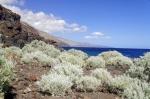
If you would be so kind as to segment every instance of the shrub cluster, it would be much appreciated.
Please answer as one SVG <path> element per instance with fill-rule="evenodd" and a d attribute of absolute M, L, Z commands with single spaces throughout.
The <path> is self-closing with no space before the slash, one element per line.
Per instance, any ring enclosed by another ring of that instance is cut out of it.
<path fill-rule="evenodd" d="M 74 65 L 78 65 L 82 67 L 85 65 L 85 61 L 81 58 L 77 56 L 75 56 L 71 54 L 66 52 L 62 52 L 60 55 L 59 57 L 58 55 L 58 59 L 63 63 L 67 63 L 65 62 L 69 63 L 68 62 Z"/>
<path fill-rule="evenodd" d="M 120 53 L 116 51 L 106 51 L 108 52 L 103 52 L 98 55 L 101 57 L 106 61 L 110 59 L 111 58 L 117 57 L 121 57 L 124 56 Z"/>
<path fill-rule="evenodd" d="M 128 73 L 131 77 L 136 78 L 147 81 L 148 82 L 150 82 L 150 52 L 148 53 L 147 53 L 142 57 L 134 60 L 134 66 L 133 66 L 127 71 L 127 75 Z"/>
<path fill-rule="evenodd" d="M 83 70 L 80 66 L 76 65 L 73 65 L 69 63 L 60 63 L 62 64 L 55 65 L 55 66 L 52 71 L 53 73 L 57 73 L 58 74 L 67 76 L 73 81 L 74 81 L 83 75 Z"/>
<path fill-rule="evenodd" d="M 111 75 L 106 69 L 105 69 L 100 68 L 96 69 L 91 72 L 91 76 L 92 76 L 98 79 L 99 80 L 100 80 L 103 85 L 106 85 L 110 84 L 111 80 L 112 82 L 113 77 Z"/>
<path fill-rule="evenodd" d="M 127 68 L 128 68 L 133 65 L 133 61 L 129 58 L 124 56 L 120 53 L 116 51 L 109 51 L 107 52 L 103 52 L 99 54 L 99 57 L 102 57 L 105 61 L 106 66 L 113 66 L 119 68 L 124 68 L 122 69 Z"/>
<path fill-rule="evenodd" d="M 81 51 L 73 49 L 66 51 L 61 52 L 60 50 L 51 45 L 44 43 L 45 42 L 35 40 L 29 44 L 25 45 L 22 49 L 15 47 L 4 48 L 0 48 L 0 93 L 5 92 L 8 86 L 9 86 L 9 82 L 13 79 L 14 75 L 13 68 L 14 62 L 17 60 L 21 60 L 23 63 L 31 65 L 34 64 L 42 66 L 52 66 L 52 69 L 38 81 L 37 82 L 38 88 L 39 86 L 40 91 L 44 92 L 49 93 L 56 96 L 62 96 L 66 94 L 66 92 L 70 92 L 71 88 L 75 88 L 81 91 L 96 91 L 100 87 L 104 87 L 108 90 L 115 93 L 119 94 L 122 98 L 127 99 L 150 99 L 150 84 L 149 86 L 150 78 L 150 53 L 146 53 L 144 56 L 133 61 L 129 58 L 124 56 L 120 53 L 116 51 L 112 51 L 104 52 L 98 55 L 99 56 L 95 56 L 87 57 L 89 56 L 85 53 Z M 113 66 L 118 68 L 122 68 L 125 66 L 131 67 L 130 68 L 126 73 L 126 74 L 113 77 L 108 71 L 105 67 L 107 66 Z M 90 68 L 91 69 L 88 75 L 84 74 L 83 70 L 86 68 Z M 12 58 L 13 62 L 11 60 Z"/>
<path fill-rule="evenodd" d="M 98 57 L 94 56 L 89 57 L 86 61 L 86 67 L 89 68 L 95 69 L 96 68 L 104 68 L 105 66 L 105 60 L 104 62 L 103 58 L 96 56 Z"/>
<path fill-rule="evenodd" d="M 7 60 L 4 56 L 1 56 L 0 59 L 0 92 L 5 92 L 9 89 L 7 89 L 9 85 L 9 84 L 13 79 L 14 75 L 13 68 L 14 65 L 12 61 Z"/>
<path fill-rule="evenodd" d="M 77 89 L 81 91 L 95 91 L 98 87 L 99 86 L 101 85 L 101 80 L 99 80 L 92 76 L 83 76 L 76 81 Z"/>
<path fill-rule="evenodd" d="M 114 57 L 109 59 L 106 63 L 107 66 L 114 66 L 118 68 L 123 68 L 132 66 L 133 64 L 132 60 L 130 58 L 123 56 L 119 57 Z"/>
<path fill-rule="evenodd" d="M 33 41 L 29 44 L 28 44 L 22 48 L 23 53 L 29 53 L 37 51 L 41 51 L 49 56 L 53 58 L 55 58 L 60 54 L 60 50 L 59 50 L 52 45 L 46 44 L 46 43 L 42 41 L 35 40 Z"/>
<path fill-rule="evenodd" d="M 149 84 L 145 82 L 141 82 L 141 81 L 137 79 L 133 79 L 131 83 L 129 85 L 124 91 L 122 97 L 126 99 L 150 99 L 150 85 Z"/>
<path fill-rule="evenodd" d="M 12 47 L 5 48 L 4 51 L 4 56 L 8 59 L 16 61 L 21 59 L 20 58 L 22 57 L 22 50 L 20 48 L 12 46 Z"/>
<path fill-rule="evenodd" d="M 129 86 L 129 85 L 132 81 L 132 79 L 130 77 L 123 75 L 119 76 L 116 76 L 116 77 L 112 79 L 111 83 L 109 85 L 109 89 L 112 91 L 117 91 L 115 90 L 119 91 L 117 92 L 119 95 L 120 91 L 122 91 Z"/>
<path fill-rule="evenodd" d="M 116 93 L 120 95 L 123 99 L 149 99 L 150 97 L 150 85 L 148 83 L 140 81 L 139 79 L 135 79 L 131 78 L 128 76 L 123 75 L 121 76 L 115 77 L 109 85 L 109 90 L 111 90 L 111 91 Z"/>
<path fill-rule="evenodd" d="M 24 54 L 22 58 L 21 57 L 22 62 L 26 63 L 27 64 L 31 64 L 29 65 L 36 64 L 42 66 L 53 66 L 59 63 L 59 60 L 49 57 L 48 55 L 43 53 L 44 52 L 38 51 L 34 52 Z"/>
<path fill-rule="evenodd" d="M 68 79 L 70 78 L 64 75 L 61 75 L 53 73 L 52 74 L 44 75 L 43 75 L 41 80 L 37 82 L 37 84 L 41 90 L 41 91 L 51 93 L 53 95 L 55 95 L 60 96 L 65 95 L 66 92 L 69 91 L 72 85 L 72 83 L 70 79 Z"/>
<path fill-rule="evenodd" d="M 73 54 L 71 55 L 77 56 L 83 59 L 89 58 L 88 57 L 88 55 L 82 51 L 73 49 L 71 49 L 66 52 Z"/>
<path fill-rule="evenodd" d="M 4 99 L 4 93 L 0 93 L 0 99 Z"/>

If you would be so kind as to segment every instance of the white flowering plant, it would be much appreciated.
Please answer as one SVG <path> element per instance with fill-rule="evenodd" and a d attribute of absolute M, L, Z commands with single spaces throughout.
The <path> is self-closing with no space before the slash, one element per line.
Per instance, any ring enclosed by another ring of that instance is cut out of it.
<path fill-rule="evenodd" d="M 46 75 L 44 75 L 42 76 L 41 80 L 37 82 L 37 84 L 39 88 L 42 92 L 46 92 L 52 94 L 54 96 L 63 96 L 65 95 L 67 91 L 71 90 L 71 86 L 73 85 L 70 79 L 68 79 L 70 78 L 64 75 L 61 75 L 54 73 Z"/>
<path fill-rule="evenodd" d="M 93 56 L 89 57 L 86 61 L 86 68 L 90 69 L 103 68 L 105 67 L 105 60 L 104 62 L 103 58 L 95 56 Z"/>

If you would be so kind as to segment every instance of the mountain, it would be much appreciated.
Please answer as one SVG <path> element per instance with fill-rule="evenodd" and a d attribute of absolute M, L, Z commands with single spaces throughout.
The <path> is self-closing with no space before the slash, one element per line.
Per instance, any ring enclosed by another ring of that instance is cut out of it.
<path fill-rule="evenodd" d="M 27 23 L 25 22 L 20 21 L 21 17 L 21 16 L 4 7 L 1 4 L 0 6 L 0 43 L 3 43 L 4 45 L 4 47 L 13 45 L 14 46 L 23 47 L 26 43 L 30 43 L 31 41 L 35 40 L 35 39 L 44 41 L 44 42 L 58 46 L 69 47 L 106 47 L 104 46 L 94 45 L 92 44 L 76 42 L 71 40 L 66 39 L 59 37 L 54 36 L 45 32 L 39 30 L 33 27 Z"/>
<path fill-rule="evenodd" d="M 36 39 L 39 40 L 41 40 L 47 43 L 52 44 L 58 46 L 69 46 L 75 42 L 67 40 L 61 38 L 61 39 L 57 37 L 50 35 L 47 33 L 40 31 L 37 29 L 24 22 L 20 22 L 21 16 L 4 7 L 1 4 L 0 7 L 0 43 L 3 43 L 5 48 L 5 46 L 10 46 L 12 45 L 15 46 L 22 47 L 27 43 L 28 43 Z"/>
<path fill-rule="evenodd" d="M 45 32 L 39 30 L 32 27 L 28 24 L 25 22 L 21 22 L 24 29 L 25 29 L 31 32 L 31 33 L 35 33 L 36 32 L 37 33 L 42 37 L 47 40 L 56 41 L 58 46 L 72 46 L 80 43 L 73 41 L 69 40 L 54 36 Z"/>

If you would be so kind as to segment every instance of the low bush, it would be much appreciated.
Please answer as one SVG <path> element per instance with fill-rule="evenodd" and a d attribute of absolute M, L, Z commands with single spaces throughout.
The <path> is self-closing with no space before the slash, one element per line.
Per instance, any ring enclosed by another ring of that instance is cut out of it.
<path fill-rule="evenodd" d="M 107 66 L 114 66 L 118 68 L 128 68 L 133 65 L 133 63 L 131 59 L 127 57 L 122 57 L 124 56 L 120 57 L 114 57 L 109 59 L 106 63 Z"/>
<path fill-rule="evenodd" d="M 149 99 L 150 98 L 150 94 L 149 89 L 147 91 L 147 88 L 149 88 L 149 85 L 146 83 L 142 82 L 138 80 L 134 80 L 133 82 L 130 82 L 130 84 L 124 91 L 122 95 L 123 99 Z"/>
<path fill-rule="evenodd" d="M 62 64 L 55 65 L 55 66 L 52 71 L 53 72 L 58 74 L 63 75 L 70 77 L 71 80 L 74 81 L 83 75 L 83 71 L 81 67 L 80 69 L 80 66 L 76 65 L 73 65 L 69 63 L 60 63 Z"/>
<path fill-rule="evenodd" d="M 149 77 L 149 76 L 144 73 L 145 69 L 145 68 L 141 66 L 136 66 L 134 65 L 130 67 L 130 68 L 126 73 L 127 75 L 131 75 L 129 76 L 133 78 L 138 78 L 138 79 L 147 81 Z"/>
<path fill-rule="evenodd" d="M 9 47 L 2 49 L 4 50 L 3 53 L 4 55 L 7 59 L 19 62 L 22 56 L 22 50 L 20 48 L 12 46 L 13 47 Z"/>
<path fill-rule="evenodd" d="M 26 44 L 22 49 L 23 53 L 29 53 L 37 51 L 41 51 L 47 55 L 53 58 L 55 58 L 60 54 L 60 50 L 54 47 L 53 45 L 47 44 L 46 43 L 42 41 L 35 40 L 33 41 L 29 44 Z"/>
<path fill-rule="evenodd" d="M 92 57 L 89 57 L 86 61 L 86 67 L 90 69 L 103 68 L 105 67 L 105 61 L 100 57 L 90 56 Z"/>
<path fill-rule="evenodd" d="M 36 51 L 36 52 L 27 53 L 24 55 L 23 56 L 21 59 L 22 61 L 23 62 L 27 64 L 33 65 L 34 64 L 44 66 L 53 66 L 59 63 L 59 60 L 52 58 L 40 51 Z"/>
<path fill-rule="evenodd" d="M 14 73 L 13 69 L 14 63 L 13 62 L 8 60 L 3 56 L 1 56 L 0 59 L 0 91 L 4 92 L 8 91 L 8 87 L 10 82 L 12 81 L 14 77 Z"/>
<path fill-rule="evenodd" d="M 85 66 L 85 63 L 83 59 L 77 56 L 75 56 L 69 53 L 65 52 L 63 52 L 63 54 L 62 52 L 60 56 L 58 56 L 58 59 L 63 63 L 70 63 L 74 65 L 78 65 L 82 67 Z"/>
<path fill-rule="evenodd" d="M 70 90 L 72 85 L 73 85 L 71 81 L 67 76 L 63 75 L 59 75 L 54 73 L 54 74 L 43 75 L 41 80 L 37 82 L 37 84 L 40 90 L 43 92 L 49 93 L 55 96 L 61 96 L 65 95 L 66 92 Z"/>
<path fill-rule="evenodd" d="M 132 79 L 130 77 L 123 75 L 119 76 L 118 76 L 112 79 L 113 80 L 109 83 L 108 87 L 108 91 L 109 89 L 110 91 L 121 95 L 125 89 L 129 86 L 130 83 L 132 83 Z"/>
<path fill-rule="evenodd" d="M 72 55 L 80 57 L 80 58 L 84 59 L 88 58 L 88 55 L 82 51 L 74 49 L 71 49 L 66 52 L 73 54 Z"/>
<path fill-rule="evenodd" d="M 137 79 L 133 79 L 133 80 L 129 85 L 127 88 L 126 87 L 123 93 L 122 96 L 124 99 L 150 99 L 150 85 L 149 84 L 145 82 L 141 82 L 141 81 Z"/>
<path fill-rule="evenodd" d="M 99 86 L 101 85 L 101 81 L 92 76 L 83 76 L 76 81 L 77 89 L 81 91 L 95 91 L 98 87 Z"/>
<path fill-rule="evenodd" d="M 108 87 L 111 92 L 115 92 L 116 93 L 122 97 L 122 99 L 149 99 L 150 97 L 150 85 L 148 83 L 140 81 L 139 79 L 135 79 L 128 77 L 130 76 L 123 75 L 121 76 L 115 77 L 109 85 L 109 87 Z"/>
<path fill-rule="evenodd" d="M 4 93 L 0 93 L 0 99 L 4 99 Z"/>
<path fill-rule="evenodd" d="M 98 55 L 101 57 L 106 61 L 110 59 L 111 58 L 124 56 L 122 54 L 116 51 L 106 51 L 108 52 L 103 52 Z"/>
<path fill-rule="evenodd" d="M 128 73 L 131 77 L 141 79 L 139 80 L 144 80 L 148 82 L 150 82 L 150 52 L 147 53 L 142 57 L 134 60 L 134 65 L 136 66 L 132 66 L 127 72 L 127 75 Z"/>
<path fill-rule="evenodd" d="M 112 82 L 113 77 L 111 75 L 106 69 L 99 68 L 97 69 L 96 69 L 91 72 L 91 76 L 95 77 L 99 80 L 101 81 L 101 82 L 104 86 L 110 84 L 111 80 Z"/>

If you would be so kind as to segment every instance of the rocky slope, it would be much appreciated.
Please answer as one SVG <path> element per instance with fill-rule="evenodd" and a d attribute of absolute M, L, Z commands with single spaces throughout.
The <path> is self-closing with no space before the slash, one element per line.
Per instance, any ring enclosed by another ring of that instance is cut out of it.
<path fill-rule="evenodd" d="M 58 45 L 64 45 L 68 46 L 69 45 L 65 42 L 64 42 L 53 36 L 50 36 L 49 34 L 39 31 L 31 26 L 24 22 L 21 22 L 20 19 L 21 19 L 20 15 L 17 14 L 12 12 L 11 10 L 4 8 L 1 4 L 0 7 L 0 43 L 4 43 L 4 47 L 7 46 L 11 46 L 11 45 L 15 46 L 22 47 L 27 43 L 31 42 L 33 40 L 38 39 L 36 40 L 41 40 L 51 44 Z M 46 35 L 46 36 L 43 35 L 47 34 Z M 45 34 L 42 34 L 43 33 Z"/>

